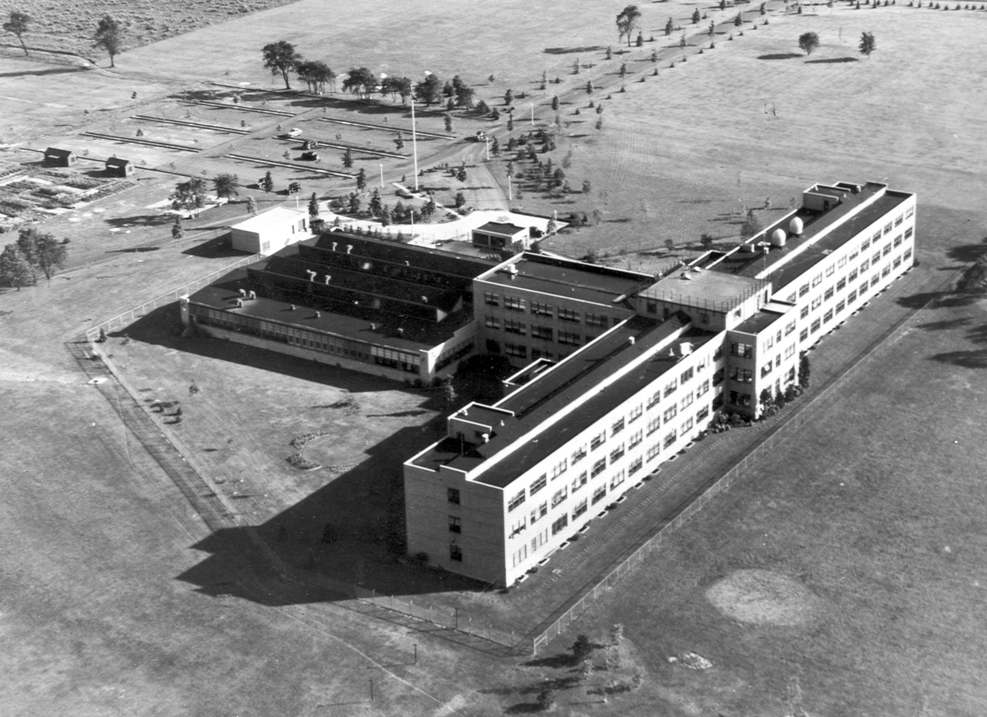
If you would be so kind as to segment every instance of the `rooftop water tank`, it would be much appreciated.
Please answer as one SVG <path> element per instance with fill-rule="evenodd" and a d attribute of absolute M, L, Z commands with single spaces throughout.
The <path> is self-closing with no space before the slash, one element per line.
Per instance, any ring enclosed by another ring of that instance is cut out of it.
<path fill-rule="evenodd" d="M 797 216 L 792 218 L 789 226 L 791 234 L 797 236 L 801 236 L 803 229 L 803 221 Z"/>
<path fill-rule="evenodd" d="M 779 247 L 784 247 L 787 240 L 787 236 L 784 230 L 779 227 L 772 232 L 771 237 L 771 242 L 774 246 Z"/>

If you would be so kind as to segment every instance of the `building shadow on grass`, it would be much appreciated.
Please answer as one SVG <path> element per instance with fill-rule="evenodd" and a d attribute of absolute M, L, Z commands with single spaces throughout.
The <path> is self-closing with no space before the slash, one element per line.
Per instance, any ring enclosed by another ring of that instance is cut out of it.
<path fill-rule="evenodd" d="M 406 558 L 402 463 L 405 457 L 427 444 L 434 434 L 434 425 L 403 428 L 366 451 L 360 463 L 334 474 L 334 467 L 324 467 L 315 474 L 329 481 L 310 495 L 252 530 L 288 570 L 288 582 L 311 586 L 313 591 L 277 591 L 264 597 L 262 602 L 284 603 L 349 599 L 348 586 L 357 585 L 369 595 L 409 598 L 419 595 L 456 591 L 483 591 L 486 586 L 482 582 L 426 567 Z M 177 578 L 195 586 L 198 592 L 215 596 L 227 594 L 255 601 L 258 597 L 237 584 L 250 581 L 236 579 L 238 572 L 247 569 L 239 556 L 258 549 L 245 528 L 221 529 L 192 547 L 209 555 Z M 311 458 L 317 455 L 303 448 L 302 453 Z M 229 576 L 219 584 L 215 576 Z"/>
<path fill-rule="evenodd" d="M 120 331 L 112 333 L 111 336 L 126 336 L 133 340 L 200 356 L 259 369 L 356 393 L 386 391 L 403 387 L 392 380 L 346 369 L 332 364 L 325 364 L 237 343 L 223 339 L 204 336 L 186 337 L 182 323 L 178 303 L 174 302 L 155 309 Z M 439 392 L 435 391 L 435 402 L 439 400 Z"/>
<path fill-rule="evenodd" d="M 231 233 L 227 232 L 224 234 L 210 239 L 184 250 L 182 254 L 203 258 L 227 258 L 234 259 L 248 256 L 249 252 L 240 251 L 232 248 L 230 239 Z M 207 228 L 200 231 L 212 231 Z"/>

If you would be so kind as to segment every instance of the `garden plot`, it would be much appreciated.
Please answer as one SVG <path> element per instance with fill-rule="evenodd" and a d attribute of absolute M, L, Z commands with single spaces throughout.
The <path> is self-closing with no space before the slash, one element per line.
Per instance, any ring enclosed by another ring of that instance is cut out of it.
<path fill-rule="evenodd" d="M 104 178 L 51 169 L 37 169 L 26 175 L 18 175 L 0 181 L 0 225 L 14 225 L 27 221 L 35 221 L 79 207 L 133 186 L 133 182 L 112 178 Z"/>

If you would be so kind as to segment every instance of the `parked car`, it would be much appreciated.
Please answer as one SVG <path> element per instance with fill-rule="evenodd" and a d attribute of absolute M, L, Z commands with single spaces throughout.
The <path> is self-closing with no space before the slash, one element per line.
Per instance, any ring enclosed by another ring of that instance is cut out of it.
<path fill-rule="evenodd" d="M 300 137 L 302 134 L 302 130 L 298 128 L 292 128 L 285 134 L 289 137 L 294 138 Z"/>
<path fill-rule="evenodd" d="M 301 158 L 302 160 L 311 161 L 319 161 L 320 158 L 317 152 L 308 151 L 302 153 Z"/>

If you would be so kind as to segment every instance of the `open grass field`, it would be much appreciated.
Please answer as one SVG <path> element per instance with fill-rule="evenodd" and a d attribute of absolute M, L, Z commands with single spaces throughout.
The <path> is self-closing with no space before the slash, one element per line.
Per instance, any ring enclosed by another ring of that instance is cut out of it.
<path fill-rule="evenodd" d="M 621 680 L 640 671 L 643 687 L 602 701 L 603 674 L 592 677 L 590 695 L 564 656 L 503 660 L 358 613 L 342 602 L 278 579 L 250 545 L 209 535 L 103 399 L 86 387 L 61 342 L 99 320 L 221 266 L 232 258 L 191 246 L 214 241 L 242 207 L 209 210 L 174 244 L 157 208 L 176 178 L 144 173 L 135 189 L 49 221 L 46 228 L 72 240 L 72 268 L 46 286 L 0 293 L 0 432 L 7 438 L 0 474 L 8 549 L 0 558 L 4 644 L 1 711 L 13 714 L 511 714 L 529 711 L 544 684 L 561 687 L 558 714 L 783 715 L 790 682 L 797 676 L 809 715 L 981 714 L 987 701 L 973 669 L 984 652 L 981 463 L 983 306 L 976 303 L 936 305 L 896 342 L 881 349 L 764 469 L 758 481 L 740 484 L 678 534 L 673 548 L 633 574 L 550 648 L 558 654 L 582 631 L 599 644 L 615 621 L 625 624 Z M 516 2 L 420 4 L 383 0 L 354 14 L 342 3 L 303 1 L 124 52 L 113 71 L 71 72 L 3 51 L 2 142 L 42 147 L 81 139 L 80 130 L 137 132 L 209 145 L 209 151 L 176 159 L 155 148 L 147 162 L 194 174 L 233 170 L 251 182 L 263 172 L 222 158 L 225 137 L 129 119 L 137 113 L 238 127 L 242 118 L 256 137 L 230 139 L 277 158 L 286 147 L 272 136 L 287 118 L 183 104 L 182 93 L 278 88 L 259 60 L 261 45 L 282 38 L 340 71 L 357 64 L 388 74 L 462 76 L 491 105 L 509 88 L 530 96 L 516 101 L 518 134 L 530 101 L 542 126 L 553 122 L 549 99 L 559 94 L 566 133 L 550 156 L 557 167 L 570 149 L 572 186 L 590 179 L 592 191 L 558 199 L 526 187 L 519 203 L 530 211 L 601 211 L 601 225 L 558 236 L 549 248 L 579 256 L 593 248 L 637 269 L 655 266 L 707 231 L 726 244 L 738 233 L 738 208 L 773 201 L 766 220 L 813 181 L 877 179 L 919 194 L 918 256 L 926 272 L 953 270 L 982 252 L 985 79 L 984 11 L 824 8 L 784 17 L 772 8 L 769 25 L 732 27 L 735 11 L 701 7 L 717 24 L 714 50 L 693 36 L 688 2 L 642 5 L 645 46 L 606 62 L 603 51 L 616 43 L 612 6 L 577 0 L 561 10 Z M 106 345 L 139 396 L 182 400 L 188 417 L 173 434 L 208 476 L 291 564 L 308 565 L 313 538 L 328 515 L 342 539 L 313 553 L 317 568 L 347 576 L 371 573 L 384 559 L 399 459 L 432 436 L 430 397 L 340 371 L 328 378 L 294 364 L 176 340 L 167 313 Z M 387 132 L 339 128 L 320 122 L 322 100 L 269 94 L 257 106 L 288 108 L 304 130 L 386 148 Z M 439 141 L 420 144 L 422 166 L 480 160 L 478 145 Z M 503 201 L 504 162 L 498 159 L 469 182 L 469 203 Z M 321 428 L 333 431 L 302 449 L 327 469 L 305 474 L 286 467 L 292 437 Z M 329 114 L 380 122 L 381 109 L 329 100 Z M 694 672 L 666 661 L 691 650 L 713 661 L 713 670 Z M 669 14 L 687 31 L 688 57 L 660 32 Z M 799 33 L 817 31 L 823 44 L 810 58 L 796 56 Z M 861 30 L 874 31 L 879 47 L 869 61 L 854 51 Z M 323 194 L 348 191 L 344 181 L 302 179 Z M 491 123 L 456 119 L 460 137 Z M 410 170 L 396 160 L 384 165 L 390 182 Z M 122 155 L 136 146 L 104 143 L 99 151 Z M 418 126 L 441 132 L 441 116 L 433 113 Z M 605 106 L 599 131 L 589 100 Z M 33 155 L 10 150 L 0 160 L 23 161 Z M 366 703 L 370 676 L 377 680 L 376 702 Z M 390 123 L 408 123 L 404 111 L 387 111 Z M 542 71 L 561 82 L 539 90 Z M 372 178 L 379 160 L 358 158 Z M 274 171 L 278 183 L 303 175 Z M 279 516 L 293 531 L 280 540 Z"/>

